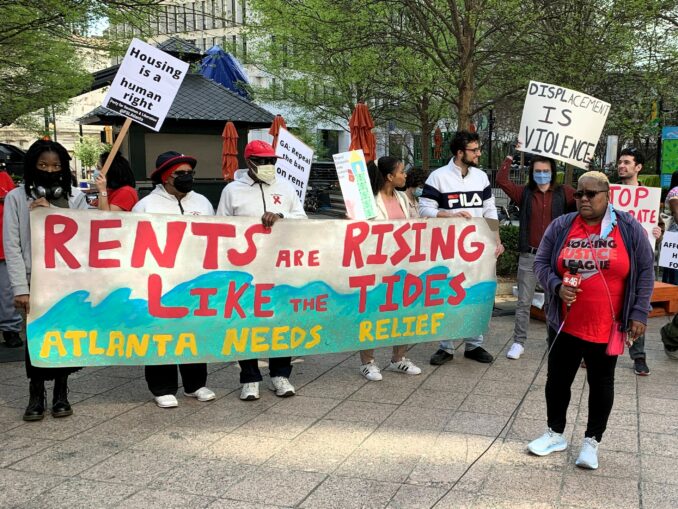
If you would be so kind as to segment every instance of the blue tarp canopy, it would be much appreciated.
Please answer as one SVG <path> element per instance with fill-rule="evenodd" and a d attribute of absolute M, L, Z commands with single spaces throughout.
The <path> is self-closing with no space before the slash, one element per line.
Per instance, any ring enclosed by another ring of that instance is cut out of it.
<path fill-rule="evenodd" d="M 202 61 L 200 70 L 200 74 L 220 84 L 241 96 L 249 99 L 249 95 L 245 87 L 241 86 L 250 83 L 243 68 L 236 58 L 229 53 L 225 52 L 220 46 L 216 45 L 206 51 L 206 56 Z"/>

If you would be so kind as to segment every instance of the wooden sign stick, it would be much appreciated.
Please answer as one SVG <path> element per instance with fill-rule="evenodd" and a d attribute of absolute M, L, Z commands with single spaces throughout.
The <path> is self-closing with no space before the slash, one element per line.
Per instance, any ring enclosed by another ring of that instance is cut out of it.
<path fill-rule="evenodd" d="M 127 133 L 132 122 L 132 118 L 126 118 L 119 132 L 107 158 L 102 168 L 100 173 L 105 176 L 112 163 L 112 162 L 120 147 Z"/>

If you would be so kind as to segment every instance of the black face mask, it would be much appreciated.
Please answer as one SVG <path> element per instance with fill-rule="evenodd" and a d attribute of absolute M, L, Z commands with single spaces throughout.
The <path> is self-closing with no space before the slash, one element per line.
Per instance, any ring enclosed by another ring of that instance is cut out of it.
<path fill-rule="evenodd" d="M 193 187 L 194 181 L 193 176 L 189 174 L 182 174 L 174 178 L 173 185 L 177 191 L 183 193 L 187 193 L 191 191 Z"/>
<path fill-rule="evenodd" d="M 50 172 L 39 170 L 36 171 L 34 182 L 36 186 L 40 186 L 48 188 L 58 187 L 62 185 L 62 176 L 61 172 Z"/>

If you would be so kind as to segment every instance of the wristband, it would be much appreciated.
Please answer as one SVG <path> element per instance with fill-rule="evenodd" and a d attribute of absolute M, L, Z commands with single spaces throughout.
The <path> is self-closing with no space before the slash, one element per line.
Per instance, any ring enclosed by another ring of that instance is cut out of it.
<path fill-rule="evenodd" d="M 102 197 L 107 197 L 108 195 L 109 194 L 105 191 L 104 191 L 99 194 L 101 198 Z"/>

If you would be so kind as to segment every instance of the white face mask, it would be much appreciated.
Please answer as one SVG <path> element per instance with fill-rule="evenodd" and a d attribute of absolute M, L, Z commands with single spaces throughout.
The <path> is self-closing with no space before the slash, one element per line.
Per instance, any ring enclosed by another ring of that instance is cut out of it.
<path fill-rule="evenodd" d="M 274 181 L 276 173 L 276 169 L 274 165 L 263 165 L 255 167 L 257 168 L 256 174 L 258 178 L 262 181 L 270 184 Z"/>

